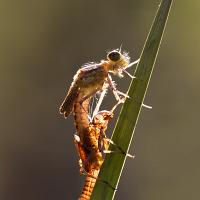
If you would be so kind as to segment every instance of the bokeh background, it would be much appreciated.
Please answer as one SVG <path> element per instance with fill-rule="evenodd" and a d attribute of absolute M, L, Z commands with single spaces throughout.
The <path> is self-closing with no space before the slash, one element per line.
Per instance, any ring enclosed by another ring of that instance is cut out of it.
<path fill-rule="evenodd" d="M 64 0 L 50 1 L 40 0 L 28 1 L 22 0 L 18 1 L 2 0 L 0 8 L 0 92 L 0 185 L 0 200 L 72 200 L 77 199 L 80 193 L 84 177 L 79 175 L 78 159 L 73 142 L 73 135 L 75 131 L 72 116 L 65 120 L 58 112 L 58 107 L 62 101 L 76 71 L 82 64 L 91 61 L 99 61 L 105 57 L 106 51 L 118 47 L 123 43 L 123 49 L 128 50 L 133 61 L 139 57 L 151 24 L 160 0 L 137 1 L 133 0 L 104 0 L 100 1 L 86 0 L 62 1 Z M 164 36 L 146 99 L 145 103 L 154 107 L 150 110 L 143 108 L 130 151 L 137 156 L 134 160 L 128 159 L 124 169 L 117 194 L 115 199 L 138 200 L 176 200 L 199 199 L 200 162 L 199 155 L 200 149 L 199 110 L 200 95 L 199 91 L 200 81 L 199 55 L 200 47 L 200 28 L 199 24 L 200 14 L 200 2 L 196 0 L 191 1 L 183 0 L 174 2 Z M 122 80 L 116 79 L 119 87 L 122 91 L 126 90 L 131 78 L 127 77 Z M 111 104 L 109 97 L 103 106 Z M 115 119 L 107 132 L 112 130 Z"/>

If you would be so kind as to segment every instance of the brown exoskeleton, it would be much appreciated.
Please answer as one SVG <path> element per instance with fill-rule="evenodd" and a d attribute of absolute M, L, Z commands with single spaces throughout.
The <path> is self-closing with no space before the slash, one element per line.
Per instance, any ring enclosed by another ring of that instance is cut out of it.
<path fill-rule="evenodd" d="M 60 107 L 60 113 L 65 115 L 64 116 L 66 117 L 73 111 L 75 102 L 77 102 L 78 96 L 82 95 L 81 96 L 78 101 L 81 104 L 87 99 L 94 95 L 97 92 L 102 90 L 105 83 L 108 83 L 110 88 L 111 88 L 115 97 L 117 101 L 118 101 L 122 100 L 120 96 L 125 97 L 127 97 L 127 95 L 117 90 L 114 83 L 111 78 L 109 72 L 113 73 L 121 77 L 123 77 L 123 72 L 127 73 L 127 74 L 133 78 L 126 70 L 129 67 L 137 63 L 139 61 L 138 60 L 132 63 L 130 63 L 130 58 L 127 53 L 121 53 L 121 49 L 117 50 L 119 49 L 111 51 L 107 55 L 107 60 L 102 60 L 100 63 L 96 64 L 89 64 L 78 70 L 76 74 L 68 92 L 63 102 Z"/>
<path fill-rule="evenodd" d="M 104 158 L 102 153 L 107 151 L 108 144 L 113 142 L 106 138 L 105 131 L 107 129 L 107 125 L 109 121 L 113 115 L 113 111 L 118 105 L 124 101 L 127 95 L 117 90 L 114 83 L 111 78 L 109 72 L 110 72 L 122 77 L 124 72 L 133 78 L 126 70 L 129 67 L 138 62 L 138 60 L 130 64 L 130 59 L 127 54 L 128 53 L 123 53 L 119 50 L 114 50 L 109 52 L 107 56 L 107 60 L 104 60 L 97 64 L 92 64 L 85 66 L 77 71 L 73 81 L 67 94 L 65 99 L 60 107 L 60 113 L 67 117 L 72 111 L 74 114 L 75 122 L 77 131 L 77 135 L 75 135 L 75 144 L 80 157 L 81 172 L 85 172 L 87 175 L 85 183 L 80 199 L 85 200 L 89 199 L 95 183 L 97 179 L 99 171 L 103 162 Z M 92 120 L 91 121 L 88 114 L 88 110 L 91 98 L 97 93 L 95 92 L 102 91 L 103 94 L 109 86 L 118 102 L 111 111 L 106 111 L 98 112 L 99 108 L 98 104 L 93 114 Z M 119 148 L 120 152 L 126 155 L 128 155 Z"/>
<path fill-rule="evenodd" d="M 109 183 L 98 178 L 98 175 L 101 167 L 104 160 L 104 153 L 112 153 L 108 150 L 109 142 L 115 145 L 111 140 L 107 138 L 105 132 L 107 128 L 109 120 L 113 118 L 113 112 L 120 103 L 118 103 L 109 111 L 104 110 L 99 112 L 99 111 L 95 109 L 97 113 L 91 119 L 88 115 L 89 106 L 91 98 L 86 99 L 81 105 L 78 99 L 82 97 L 78 95 L 77 99 L 77 103 L 74 104 L 74 117 L 76 126 L 77 134 L 74 138 L 75 145 L 80 158 L 79 162 L 80 168 L 80 172 L 86 174 L 86 178 L 84 186 L 79 200 L 89 200 L 95 184 L 97 179 L 107 184 L 114 189 Z M 130 157 L 134 157 L 129 154 L 126 154 L 121 148 L 116 145 L 118 150 L 114 152 L 121 153 Z M 102 93 L 100 97 L 99 101 L 96 108 L 99 108 L 101 103 L 105 94 L 106 93 Z"/>
<path fill-rule="evenodd" d="M 81 174 L 82 173 L 86 174 L 86 179 L 79 200 L 89 200 L 95 184 L 102 164 L 104 160 L 103 155 L 103 150 L 108 148 L 108 143 L 106 139 L 105 131 L 106 131 L 109 120 L 113 117 L 113 111 L 104 111 L 98 112 L 93 118 L 91 122 L 89 118 L 87 113 L 90 101 L 90 97 L 81 104 L 79 103 L 75 103 L 74 108 L 74 117 L 77 131 L 77 135 L 75 135 L 75 139 L 74 141 L 80 158 L 79 162 Z"/>

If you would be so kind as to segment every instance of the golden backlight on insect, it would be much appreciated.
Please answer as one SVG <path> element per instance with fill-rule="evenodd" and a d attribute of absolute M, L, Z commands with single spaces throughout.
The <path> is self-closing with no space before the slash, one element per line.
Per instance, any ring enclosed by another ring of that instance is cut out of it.
<path fill-rule="evenodd" d="M 127 74 L 132 78 L 134 77 L 125 70 L 138 62 L 138 60 L 130 64 L 130 58 L 127 53 L 121 53 L 121 50 L 117 49 L 116 50 L 110 51 L 107 55 L 107 59 L 103 60 L 99 63 L 91 64 L 84 65 L 83 67 L 78 70 L 70 87 L 63 102 L 60 107 L 60 113 L 66 117 L 72 112 L 74 108 L 74 104 L 80 96 L 82 97 L 78 100 L 80 104 L 92 96 L 97 92 L 103 90 L 103 85 L 107 83 L 111 89 L 117 101 L 120 101 L 127 97 L 127 95 L 117 90 L 113 81 L 109 73 L 110 72 L 123 78 L 123 71 Z"/>
<path fill-rule="evenodd" d="M 128 66 L 130 62 L 130 58 L 127 53 L 124 52 L 122 55 L 121 52 L 116 50 L 112 50 L 114 51 L 109 52 L 107 56 L 108 62 L 108 71 L 120 76 L 123 76 L 122 73 L 123 70 L 122 69 L 127 67 Z"/>
<path fill-rule="evenodd" d="M 127 154 L 111 140 L 106 137 L 106 130 L 109 122 L 113 116 L 113 112 L 119 104 L 123 103 L 128 95 L 125 94 L 117 90 L 116 85 L 112 79 L 110 73 L 123 77 L 123 71 L 132 78 L 134 77 L 125 70 L 129 67 L 137 63 L 139 61 L 136 61 L 130 64 L 130 58 L 127 53 L 121 53 L 121 49 L 118 49 L 108 52 L 107 58 L 99 63 L 85 65 L 78 70 L 63 102 L 60 108 L 60 113 L 66 117 L 73 112 L 76 129 L 76 133 L 74 136 L 74 141 L 79 157 L 80 172 L 87 175 L 79 200 L 89 200 L 96 181 L 99 180 L 109 185 L 113 189 L 114 189 L 107 181 L 101 180 L 98 176 L 101 167 L 104 160 L 104 153 L 112 153 L 113 151 L 108 150 L 109 144 L 116 145 L 117 152 L 133 158 L 133 156 Z M 103 111 L 99 111 L 101 105 L 108 88 L 109 87 L 111 89 L 117 102 L 110 111 L 105 110 Z M 100 94 L 99 99 L 95 108 L 92 113 L 89 114 L 89 107 L 90 107 L 92 98 L 97 92 Z"/>
<path fill-rule="evenodd" d="M 89 109 L 91 98 L 89 98 L 83 102 L 82 105 L 80 103 L 76 102 L 74 106 L 74 111 L 73 111 L 76 128 L 76 134 L 74 138 L 74 142 L 80 159 L 79 162 L 80 168 L 80 172 L 86 175 L 86 178 L 79 200 L 89 200 L 95 184 L 98 178 L 99 172 L 104 160 L 103 155 L 104 149 L 107 149 L 108 145 L 107 138 L 105 134 L 109 120 L 113 118 L 113 113 L 110 111 L 104 111 L 98 112 L 90 121 L 89 117 Z M 77 98 L 79 99 L 79 95 Z"/>

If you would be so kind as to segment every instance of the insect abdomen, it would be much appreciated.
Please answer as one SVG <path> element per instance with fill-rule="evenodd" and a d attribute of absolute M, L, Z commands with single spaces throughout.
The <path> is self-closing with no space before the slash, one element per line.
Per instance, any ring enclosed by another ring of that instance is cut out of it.
<path fill-rule="evenodd" d="M 90 200 L 91 195 L 94 188 L 94 186 L 96 182 L 96 180 L 98 176 L 99 170 L 94 170 L 92 174 L 92 176 L 88 175 L 87 175 L 83 189 L 80 198 L 79 196 L 79 200 Z"/>

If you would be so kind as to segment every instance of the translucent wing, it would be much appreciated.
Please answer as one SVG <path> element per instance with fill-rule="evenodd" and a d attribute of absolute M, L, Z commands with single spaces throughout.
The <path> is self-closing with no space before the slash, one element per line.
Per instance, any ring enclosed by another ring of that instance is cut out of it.
<path fill-rule="evenodd" d="M 74 104 L 78 96 L 78 92 L 79 88 L 77 84 L 73 83 L 70 88 L 63 102 L 60 107 L 60 109 L 59 109 L 61 114 L 65 114 L 64 115 L 65 118 L 69 116 L 68 115 L 73 111 Z"/>

